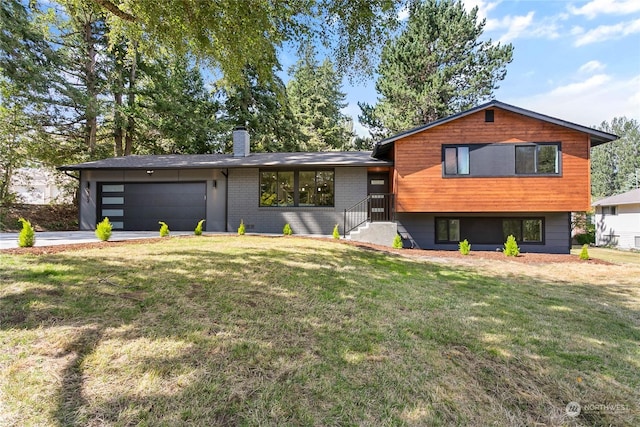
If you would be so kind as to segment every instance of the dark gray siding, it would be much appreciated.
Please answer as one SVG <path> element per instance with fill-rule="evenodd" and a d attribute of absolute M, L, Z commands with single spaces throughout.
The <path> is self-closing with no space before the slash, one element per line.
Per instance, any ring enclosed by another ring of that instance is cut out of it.
<path fill-rule="evenodd" d="M 544 218 L 544 244 L 534 244 L 518 243 L 522 252 L 543 253 L 570 253 L 570 228 L 569 213 L 565 212 L 547 213 L 510 213 L 506 212 L 488 214 L 428 213 L 398 213 L 396 217 L 398 224 L 398 230 L 405 241 L 405 246 L 411 246 L 424 249 L 447 250 L 458 250 L 458 244 L 437 244 L 435 237 L 435 217 L 459 218 L 471 217 L 504 218 Z M 503 244 L 475 244 L 471 240 L 472 250 L 494 251 L 502 249 Z"/>

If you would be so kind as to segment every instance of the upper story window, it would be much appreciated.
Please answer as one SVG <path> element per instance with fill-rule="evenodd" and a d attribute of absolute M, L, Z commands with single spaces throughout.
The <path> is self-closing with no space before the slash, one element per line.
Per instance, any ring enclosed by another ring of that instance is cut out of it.
<path fill-rule="evenodd" d="M 457 146 L 455 147 L 445 147 L 444 154 L 444 159 L 445 175 L 469 175 L 470 171 L 469 150 L 469 146 Z"/>
<path fill-rule="evenodd" d="M 515 174 L 559 174 L 559 148 L 558 144 L 537 144 L 533 145 L 519 145 L 515 147 Z"/>
<path fill-rule="evenodd" d="M 299 206 L 303 207 L 326 206 L 334 206 L 334 170 L 304 170 L 298 171 L 270 170 L 260 172 L 260 194 L 259 207 L 278 207 Z"/>

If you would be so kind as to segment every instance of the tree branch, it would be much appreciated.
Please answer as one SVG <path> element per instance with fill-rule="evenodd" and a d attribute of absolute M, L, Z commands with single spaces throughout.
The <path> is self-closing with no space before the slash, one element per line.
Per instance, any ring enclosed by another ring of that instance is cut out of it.
<path fill-rule="evenodd" d="M 137 20 L 135 16 L 129 13 L 122 10 L 115 4 L 109 0 L 92 0 L 96 3 L 103 8 L 107 10 L 118 17 L 124 20 L 131 22 L 136 22 Z"/>

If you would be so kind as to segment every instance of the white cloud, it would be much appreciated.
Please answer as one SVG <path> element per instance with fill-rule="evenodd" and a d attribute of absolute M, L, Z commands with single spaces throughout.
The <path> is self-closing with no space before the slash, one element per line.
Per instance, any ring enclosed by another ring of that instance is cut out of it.
<path fill-rule="evenodd" d="M 500 37 L 499 42 L 505 43 L 517 38 L 522 34 L 528 33 L 534 17 L 535 13 L 534 11 L 530 11 L 527 15 L 521 16 L 510 16 L 510 15 L 503 17 L 499 22 L 492 22 L 492 26 L 496 28 L 507 28 L 507 32 Z M 489 20 L 486 22 L 495 21 L 497 20 Z"/>
<path fill-rule="evenodd" d="M 586 126 L 598 125 L 603 121 L 610 121 L 615 117 L 625 116 L 631 118 L 640 119 L 640 74 L 626 79 L 615 79 L 611 76 L 601 74 L 601 75 L 591 77 L 583 81 L 555 88 L 548 92 L 519 98 L 505 99 L 506 102 L 544 114 Z"/>
<path fill-rule="evenodd" d="M 592 60 L 584 64 L 579 68 L 579 72 L 583 74 L 589 74 L 595 72 L 604 70 L 607 66 L 596 60 Z"/>
<path fill-rule="evenodd" d="M 474 7 L 478 7 L 478 18 L 481 20 L 488 18 L 488 13 L 501 3 L 502 0 L 492 1 L 494 2 L 483 0 L 463 0 L 464 7 L 467 12 L 471 11 Z M 487 27 L 484 29 L 490 32 L 491 28 L 486 28 L 489 26 L 489 22 L 487 22 Z"/>
<path fill-rule="evenodd" d="M 405 7 L 398 11 L 398 20 L 402 21 L 407 20 L 410 14 L 408 6 L 405 6 Z"/>
<path fill-rule="evenodd" d="M 640 11 L 640 1 L 636 0 L 593 0 L 581 7 L 574 7 L 573 5 L 569 5 L 568 10 L 575 15 L 584 15 L 589 19 L 593 19 L 599 15 L 606 14 L 625 15 Z"/>
<path fill-rule="evenodd" d="M 624 22 L 613 25 L 603 25 L 591 30 L 585 32 L 579 35 L 578 36 L 575 42 L 575 46 L 579 47 L 585 45 L 608 40 L 621 38 L 636 33 L 640 33 L 640 18 L 632 21 Z"/>

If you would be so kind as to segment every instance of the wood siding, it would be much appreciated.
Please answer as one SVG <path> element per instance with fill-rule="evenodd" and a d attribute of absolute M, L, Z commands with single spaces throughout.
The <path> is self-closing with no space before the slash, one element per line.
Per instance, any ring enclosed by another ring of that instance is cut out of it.
<path fill-rule="evenodd" d="M 560 126 L 495 108 L 495 121 L 486 123 L 484 110 L 395 141 L 394 150 L 395 165 L 393 186 L 397 193 L 397 212 L 554 212 L 585 211 L 590 209 L 590 173 L 589 156 L 590 142 L 589 135 Z M 442 144 L 525 143 L 528 142 L 561 142 L 561 174 L 557 176 L 471 177 L 442 177 Z"/>

